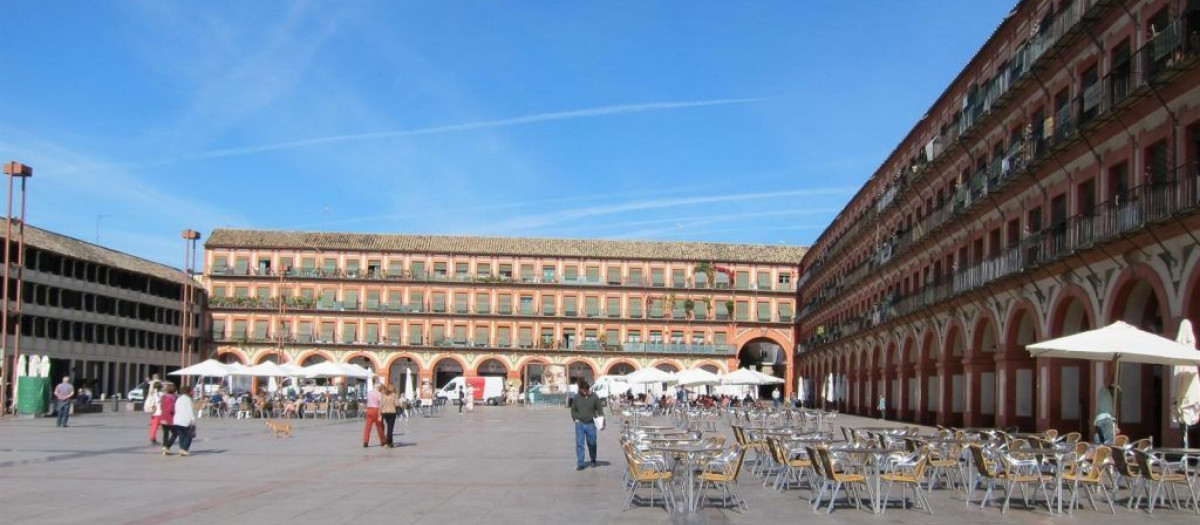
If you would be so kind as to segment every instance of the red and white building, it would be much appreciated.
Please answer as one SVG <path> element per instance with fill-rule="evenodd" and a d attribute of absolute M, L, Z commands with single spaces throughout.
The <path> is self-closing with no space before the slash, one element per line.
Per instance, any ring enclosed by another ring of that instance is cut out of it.
<path fill-rule="evenodd" d="M 1107 363 L 1031 358 L 1025 345 L 1122 320 L 1174 339 L 1182 319 L 1200 320 L 1200 190 L 1196 157 L 1200 146 L 1200 13 L 1196 1 L 1029 0 L 1020 2 L 807 253 L 801 280 L 798 371 L 819 399 L 831 377 L 838 380 L 831 403 L 855 413 L 873 413 L 879 395 L 885 396 L 889 418 L 933 424 L 1091 432 L 1099 388 L 1110 381 Z M 1120 428 L 1132 437 L 1155 436 L 1157 442 L 1179 442 L 1181 434 L 1169 421 L 1174 387 L 1169 367 L 1129 365 L 1121 367 Z"/>

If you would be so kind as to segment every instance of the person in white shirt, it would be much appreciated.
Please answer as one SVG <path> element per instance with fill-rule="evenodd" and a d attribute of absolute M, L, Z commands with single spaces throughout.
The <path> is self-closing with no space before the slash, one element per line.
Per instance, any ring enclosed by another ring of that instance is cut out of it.
<path fill-rule="evenodd" d="M 175 402 L 175 412 L 171 424 L 173 430 L 169 438 L 164 441 L 164 449 L 169 452 L 177 437 L 179 441 L 179 456 L 186 456 L 190 455 L 190 448 L 194 432 L 196 414 L 193 400 L 188 393 L 189 389 L 183 387 Z"/>

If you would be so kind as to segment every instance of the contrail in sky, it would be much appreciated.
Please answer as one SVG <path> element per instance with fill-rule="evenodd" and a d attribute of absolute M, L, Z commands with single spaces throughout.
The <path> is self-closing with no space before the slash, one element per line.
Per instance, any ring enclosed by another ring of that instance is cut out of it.
<path fill-rule="evenodd" d="M 722 105 L 746 104 L 767 100 L 763 98 L 731 98 L 710 100 L 617 105 L 556 112 L 540 113 L 504 119 L 445 125 L 414 129 L 337 135 L 285 142 L 219 149 L 183 155 L 183 160 L 198 160 L 245 155 L 325 144 L 439 134 L 516 126 L 536 123 L 616 115 Z"/>

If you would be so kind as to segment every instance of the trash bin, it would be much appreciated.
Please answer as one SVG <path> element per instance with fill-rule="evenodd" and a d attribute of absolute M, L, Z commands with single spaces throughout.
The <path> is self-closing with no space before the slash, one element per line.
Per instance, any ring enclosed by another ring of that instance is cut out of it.
<path fill-rule="evenodd" d="M 18 377 L 18 396 L 16 409 L 19 414 L 30 414 L 39 415 L 47 413 L 48 402 L 50 395 L 50 382 L 49 378 L 26 376 Z"/>

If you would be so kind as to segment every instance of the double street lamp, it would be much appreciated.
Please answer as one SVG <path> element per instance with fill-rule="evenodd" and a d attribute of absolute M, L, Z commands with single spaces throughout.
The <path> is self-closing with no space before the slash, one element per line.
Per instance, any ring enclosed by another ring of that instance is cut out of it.
<path fill-rule="evenodd" d="M 3 258 L 3 282 L 0 286 L 2 293 L 0 297 L 0 367 L 4 367 L 4 373 L 0 375 L 0 415 L 8 408 L 9 377 L 13 385 L 17 382 L 20 350 L 20 327 L 23 301 L 22 296 L 24 258 L 24 229 L 26 214 L 26 181 L 34 174 L 31 167 L 15 161 L 11 161 L 4 164 L 3 170 L 8 180 L 5 244 Z M 13 201 L 14 179 L 21 179 L 20 192 L 20 210 L 18 220 L 16 276 L 15 290 L 9 290 L 10 272 L 13 267 L 12 254 L 13 228 Z M 11 362 L 10 366 L 8 361 L 9 325 L 15 320 Z M 10 318 L 9 305 L 11 298 L 15 298 L 15 311 Z M 15 411 L 16 399 L 11 401 Z"/>

